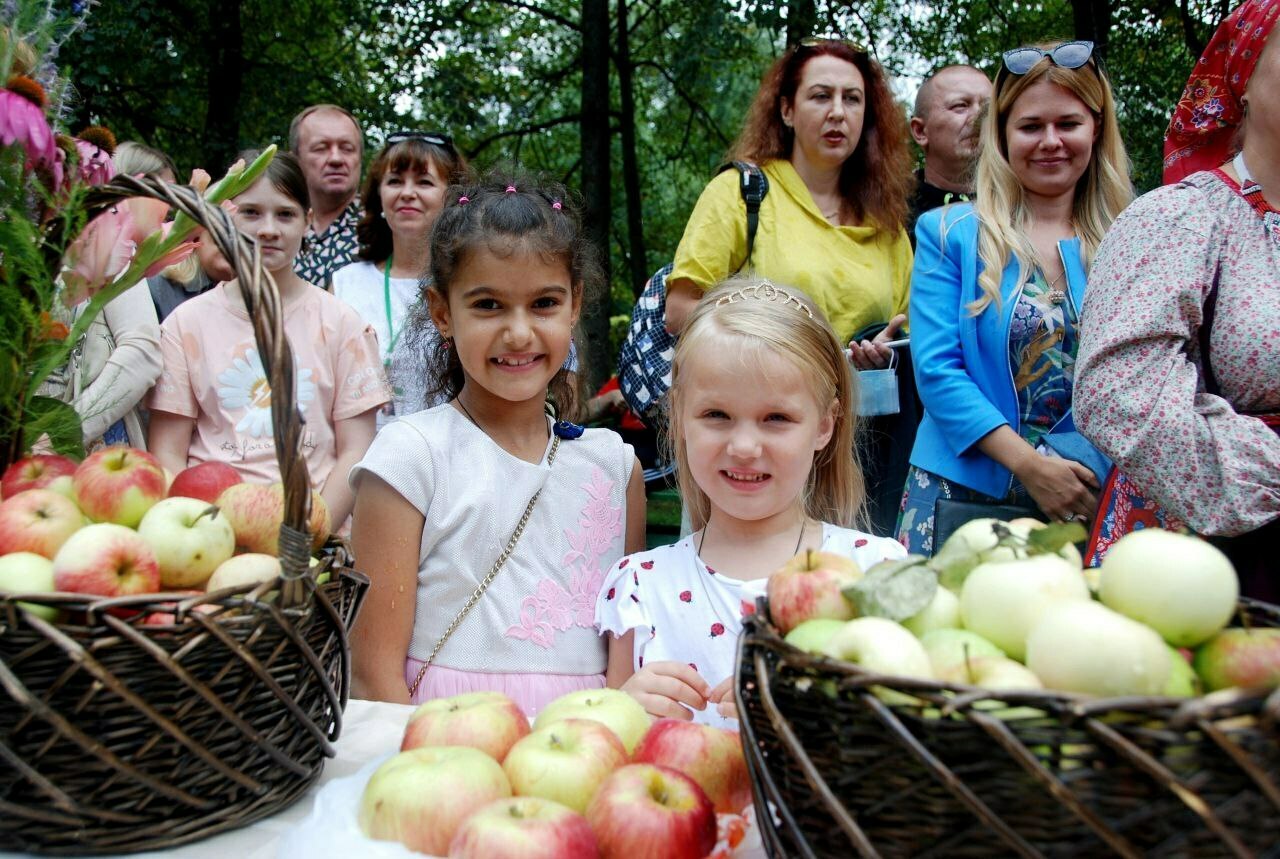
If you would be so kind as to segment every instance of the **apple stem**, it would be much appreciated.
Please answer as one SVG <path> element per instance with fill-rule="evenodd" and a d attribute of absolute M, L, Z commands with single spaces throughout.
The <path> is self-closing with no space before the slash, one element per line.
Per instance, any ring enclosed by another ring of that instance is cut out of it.
<path fill-rule="evenodd" d="M 970 659 L 970 648 L 968 642 L 963 642 L 962 647 L 965 669 L 965 676 L 971 686 L 974 682 L 974 676 L 972 666 Z"/>
<path fill-rule="evenodd" d="M 508 807 L 509 816 L 515 819 L 523 819 L 524 816 L 519 806 L 515 804 L 513 804 Z"/>
<path fill-rule="evenodd" d="M 208 516 L 213 520 L 220 513 L 219 508 L 215 505 L 210 505 L 196 517 L 192 524 L 199 521 L 199 519 Z"/>

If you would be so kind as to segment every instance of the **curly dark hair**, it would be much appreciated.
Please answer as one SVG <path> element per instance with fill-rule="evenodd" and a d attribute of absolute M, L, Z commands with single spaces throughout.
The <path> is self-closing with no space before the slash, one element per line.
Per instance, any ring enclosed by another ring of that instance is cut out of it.
<path fill-rule="evenodd" d="M 790 159 L 794 142 L 794 132 L 782 123 L 782 103 L 794 103 L 805 65 L 817 56 L 833 56 L 855 65 L 866 85 L 866 108 L 862 132 L 857 147 L 841 167 L 840 192 L 859 221 L 871 222 L 881 228 L 896 232 L 905 227 L 909 198 L 914 185 L 907 121 L 895 101 L 881 65 L 864 50 L 840 40 L 822 40 L 812 44 L 804 43 L 791 47 L 765 73 L 740 134 L 730 151 L 729 159 L 759 163 L 771 159 Z"/>
<path fill-rule="evenodd" d="M 584 304 L 604 292 L 604 278 L 595 247 L 584 236 L 577 206 L 562 185 L 518 172 L 497 169 L 477 181 L 450 187 L 445 206 L 431 231 L 430 278 L 423 283 L 423 294 L 431 290 L 447 301 L 456 272 L 468 254 L 480 248 L 505 256 L 517 252 L 536 254 L 563 262 L 570 275 L 574 298 Z M 466 379 L 457 352 L 437 332 L 427 313 L 419 311 L 411 321 L 410 343 L 426 356 L 428 400 L 457 397 Z M 585 375 L 580 368 L 576 376 L 561 368 L 549 383 L 548 396 L 562 419 L 573 420 L 579 418 L 584 400 L 579 382 Z"/>
<path fill-rule="evenodd" d="M 364 210 L 356 229 L 359 245 L 358 258 L 371 262 L 380 262 L 392 256 L 392 232 L 384 217 L 380 194 L 380 186 L 387 173 L 398 173 L 410 170 L 422 174 L 427 172 L 429 165 L 434 165 L 437 174 L 446 184 L 451 185 L 466 181 L 471 170 L 464 157 L 452 146 L 443 146 L 415 138 L 398 142 L 383 148 L 371 163 L 362 191 L 361 202 Z"/>

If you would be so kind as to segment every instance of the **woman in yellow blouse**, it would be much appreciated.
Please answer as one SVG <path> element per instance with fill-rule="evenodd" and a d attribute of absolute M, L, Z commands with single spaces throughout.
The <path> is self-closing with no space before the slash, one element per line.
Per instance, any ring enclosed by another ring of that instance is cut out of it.
<path fill-rule="evenodd" d="M 893 322 L 894 331 L 904 322 L 913 255 L 904 228 L 911 174 L 906 123 L 893 98 L 880 65 L 859 47 L 837 40 L 806 41 L 787 51 L 766 74 L 730 157 L 760 165 L 770 185 L 762 206 L 750 261 L 747 257 L 746 214 L 737 171 L 722 172 L 704 190 L 688 222 L 667 283 L 667 328 L 675 334 L 702 293 L 741 268 L 806 291 L 822 309 L 839 335 L 846 338 L 874 323 Z"/>

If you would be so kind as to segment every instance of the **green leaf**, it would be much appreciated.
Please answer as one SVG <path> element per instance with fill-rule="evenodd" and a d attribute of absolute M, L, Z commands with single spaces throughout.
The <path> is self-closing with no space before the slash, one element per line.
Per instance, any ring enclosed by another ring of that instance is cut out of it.
<path fill-rule="evenodd" d="M 26 419 L 24 423 L 24 449 L 29 449 L 42 437 L 46 436 L 55 452 L 77 459 L 84 459 L 83 432 L 80 417 L 71 405 L 60 400 L 43 396 L 34 396 L 26 403 Z"/>
<path fill-rule="evenodd" d="M 1088 538 L 1088 532 L 1080 522 L 1051 523 L 1041 528 L 1034 528 L 1027 537 L 1027 547 L 1030 554 L 1055 554 L 1066 545 L 1082 542 Z"/>
<path fill-rule="evenodd" d="M 927 564 L 925 557 L 913 555 L 901 560 L 883 561 L 869 569 L 862 579 L 841 591 L 857 608 L 860 616 L 873 616 L 902 621 L 922 611 L 932 600 L 939 585 L 937 575 Z"/>

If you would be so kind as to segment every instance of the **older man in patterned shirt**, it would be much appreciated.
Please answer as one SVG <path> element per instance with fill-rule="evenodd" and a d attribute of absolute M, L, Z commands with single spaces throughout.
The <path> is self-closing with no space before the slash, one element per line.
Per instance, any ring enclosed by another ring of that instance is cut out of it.
<path fill-rule="evenodd" d="M 303 279 L 326 289 L 330 289 L 332 273 L 355 259 L 358 248 L 356 226 L 361 216 L 360 202 L 357 194 L 360 178 L 363 143 L 362 132 L 353 115 L 344 108 L 330 104 L 317 104 L 305 108 L 292 121 L 289 134 L 289 147 L 299 159 L 308 185 L 312 212 L 302 251 L 295 262 L 295 270 Z"/>

